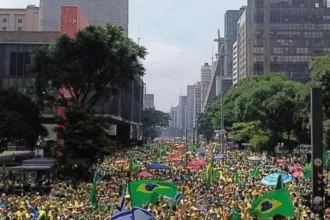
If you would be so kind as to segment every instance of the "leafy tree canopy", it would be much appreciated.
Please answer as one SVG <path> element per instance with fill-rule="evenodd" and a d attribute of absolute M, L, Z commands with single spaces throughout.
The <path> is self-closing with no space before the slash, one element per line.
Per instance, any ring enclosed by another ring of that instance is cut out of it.
<path fill-rule="evenodd" d="M 158 133 L 155 127 L 166 128 L 169 126 L 170 115 L 161 111 L 157 110 L 153 108 L 148 108 L 143 111 L 143 120 L 142 120 L 144 131 L 144 136 L 154 138 L 161 134 Z"/>
<path fill-rule="evenodd" d="M 94 115 L 79 107 L 73 107 L 66 110 L 66 118 L 63 126 L 57 128 L 58 136 L 63 142 L 58 149 L 61 153 L 59 160 L 65 171 L 68 171 L 67 175 L 77 174 L 76 178 L 90 178 L 90 168 L 97 162 L 103 160 L 104 156 L 110 154 L 112 151 L 110 140 L 106 131 L 109 127 L 108 122 L 102 117 Z M 74 170 L 79 172 L 71 172 Z"/>
<path fill-rule="evenodd" d="M 212 140 L 214 132 L 214 129 L 211 122 L 210 117 L 206 114 L 201 113 L 198 117 L 198 133 L 203 135 L 203 136 L 207 141 L 208 142 Z"/>
<path fill-rule="evenodd" d="M 55 45 L 38 47 L 34 52 L 32 56 L 31 72 L 36 75 L 36 91 L 40 99 L 42 100 L 51 95 L 59 99 L 61 105 L 66 106 L 70 103 L 74 103 L 77 106 L 81 106 L 90 111 L 100 99 L 109 98 L 126 86 L 137 76 L 142 76 L 146 73 L 141 61 L 147 54 L 146 49 L 123 35 L 123 30 L 120 26 L 110 25 L 105 27 L 91 26 L 77 32 L 74 38 L 63 35 L 58 39 Z"/>
<path fill-rule="evenodd" d="M 37 105 L 31 101 L 31 99 L 24 95 L 16 92 L 12 90 L 8 91 L 4 90 L 0 90 L 0 146 L 3 151 L 4 147 L 9 141 L 23 141 L 28 148 L 33 148 L 39 136 L 48 136 L 47 130 L 41 125 L 41 116 Z"/>

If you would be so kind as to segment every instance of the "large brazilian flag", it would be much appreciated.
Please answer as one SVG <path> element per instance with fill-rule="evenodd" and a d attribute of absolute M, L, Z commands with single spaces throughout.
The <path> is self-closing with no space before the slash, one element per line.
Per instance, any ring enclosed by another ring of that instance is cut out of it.
<path fill-rule="evenodd" d="M 141 207 L 150 202 L 151 204 L 155 204 L 159 196 L 162 195 L 171 198 L 175 197 L 178 191 L 176 186 L 170 182 L 161 181 L 153 180 L 137 180 L 139 181 L 130 182 L 129 185 L 130 196 L 131 200 L 132 206 Z"/>
<path fill-rule="evenodd" d="M 253 214 L 256 214 L 259 218 L 264 219 L 275 216 L 276 215 L 280 215 L 286 217 L 294 217 L 294 208 L 287 188 L 281 188 L 283 189 L 276 190 L 268 193 L 256 199 L 252 202 L 252 206 L 251 210 Z"/>

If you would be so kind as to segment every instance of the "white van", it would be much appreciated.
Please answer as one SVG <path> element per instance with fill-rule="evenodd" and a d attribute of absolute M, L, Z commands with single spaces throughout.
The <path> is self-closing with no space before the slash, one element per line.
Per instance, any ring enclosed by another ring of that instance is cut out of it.
<path fill-rule="evenodd" d="M 300 144 L 294 151 L 294 153 L 306 154 L 311 152 L 312 150 L 312 146 L 307 144 Z"/>

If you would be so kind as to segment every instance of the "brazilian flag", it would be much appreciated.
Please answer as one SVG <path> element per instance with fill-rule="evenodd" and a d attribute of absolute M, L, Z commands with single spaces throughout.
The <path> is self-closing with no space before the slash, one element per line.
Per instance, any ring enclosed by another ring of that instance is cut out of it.
<path fill-rule="evenodd" d="M 139 181 L 134 181 L 129 183 L 129 188 L 132 207 L 133 206 L 141 207 L 147 203 L 155 204 L 159 196 L 162 195 L 171 198 L 175 197 L 178 191 L 176 186 L 170 182 L 153 180 L 137 180 Z"/>
<path fill-rule="evenodd" d="M 252 202 L 252 205 L 251 212 L 256 215 L 260 218 L 262 219 L 266 219 L 272 217 L 276 215 L 280 215 L 286 217 L 294 217 L 294 208 L 287 188 L 281 188 L 283 189 L 276 190 L 268 193 L 256 199 Z"/>
<path fill-rule="evenodd" d="M 310 163 L 303 168 L 304 179 L 311 178 L 312 176 L 312 170 L 311 163 Z"/>

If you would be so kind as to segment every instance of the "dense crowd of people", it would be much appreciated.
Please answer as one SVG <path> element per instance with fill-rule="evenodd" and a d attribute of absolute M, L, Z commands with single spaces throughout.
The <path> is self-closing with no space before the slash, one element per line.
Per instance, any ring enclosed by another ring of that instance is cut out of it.
<path fill-rule="evenodd" d="M 208 188 L 203 180 L 205 172 L 205 165 L 195 169 L 187 168 L 188 163 L 199 158 L 208 161 L 215 155 L 211 152 L 216 152 L 215 145 L 206 145 L 201 148 L 205 149 L 202 154 L 187 152 L 189 148 L 176 149 L 174 144 L 155 144 L 146 152 L 134 151 L 134 155 L 141 173 L 145 171 L 151 174 L 149 178 L 174 182 L 182 196 L 182 200 L 175 206 L 171 206 L 169 200 L 161 197 L 158 203 L 147 207 L 156 219 L 173 220 L 200 219 L 219 219 L 223 220 L 232 219 L 233 212 L 240 213 L 238 219 L 257 219 L 250 212 L 252 200 L 275 188 L 261 183 L 261 179 L 268 174 L 275 172 L 287 172 L 289 167 L 296 166 L 304 166 L 306 161 L 299 157 L 289 156 L 284 162 L 280 163 L 270 156 L 263 158 L 260 164 L 257 176 L 252 177 L 251 173 L 255 168 L 255 161 L 248 159 L 252 153 L 245 150 L 229 150 L 224 153 L 226 157 L 215 159 L 214 168 L 218 177 Z M 46 219 L 108 219 L 118 212 L 117 207 L 120 198 L 123 185 L 129 181 L 144 178 L 130 172 L 127 151 L 123 151 L 105 159 L 103 163 L 99 164 L 95 167 L 102 176 L 97 185 L 97 206 L 93 206 L 88 202 L 92 183 L 86 183 L 54 182 L 49 186 L 50 190 L 40 193 L 22 191 L 20 195 L 7 193 L 3 193 L 0 199 L 0 219 L 37 219 L 40 213 L 46 213 Z M 291 219 L 318 219 L 318 215 L 314 213 L 310 206 L 311 192 L 311 181 L 307 178 L 293 178 L 292 182 L 286 184 L 293 202 L 296 216 Z M 167 155 L 162 157 L 161 163 L 168 166 L 168 169 L 156 170 L 148 170 L 145 166 L 158 160 L 158 150 L 166 145 L 167 149 Z M 130 198 L 128 193 L 125 197 L 125 208 L 130 210 Z M 330 209 L 326 209 L 325 219 L 330 219 Z M 179 159 L 174 162 L 173 157 Z M 237 183 L 237 176 L 241 179 Z M 327 186 L 326 192 L 330 191 Z"/>

